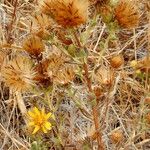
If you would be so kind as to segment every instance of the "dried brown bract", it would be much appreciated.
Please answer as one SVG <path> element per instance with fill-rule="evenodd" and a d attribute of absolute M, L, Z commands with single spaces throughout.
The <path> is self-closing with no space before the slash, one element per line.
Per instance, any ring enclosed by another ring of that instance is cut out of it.
<path fill-rule="evenodd" d="M 103 91 L 101 87 L 99 86 L 94 86 L 93 90 L 95 95 L 97 99 L 101 97 L 103 93 Z"/>
<path fill-rule="evenodd" d="M 34 34 L 43 39 L 48 39 L 50 35 L 50 31 L 53 25 L 53 21 L 52 20 L 48 15 L 41 13 L 35 13 L 33 16 L 33 21 L 32 19 L 33 25 L 33 29 L 32 29 Z"/>
<path fill-rule="evenodd" d="M 25 40 L 23 44 L 23 49 L 28 52 L 31 56 L 37 57 L 44 51 L 45 47 L 43 42 L 42 39 L 41 39 L 37 36 L 33 35 L 29 35 L 31 36 L 28 36 Z"/>
<path fill-rule="evenodd" d="M 129 0 L 120 0 L 120 1 L 117 5 L 115 9 L 115 18 L 120 26 L 122 28 L 126 28 L 128 29 L 133 28 L 138 26 L 139 22 L 139 17 L 140 19 L 138 8 L 136 7 L 137 3 L 136 5 L 133 1 Z"/>
<path fill-rule="evenodd" d="M 78 26 L 85 23 L 87 21 L 88 15 L 88 1 L 86 0 L 53 0 L 44 0 L 42 4 L 42 11 L 46 13 L 51 15 L 58 24 L 64 27 L 69 27 L 69 28 Z"/>
<path fill-rule="evenodd" d="M 110 0 L 90 0 L 90 3 L 100 6 L 101 6 L 108 3 Z"/>
<path fill-rule="evenodd" d="M 46 29 L 50 28 L 52 24 L 52 21 L 48 15 L 41 13 L 37 13 L 33 15 L 33 21 L 36 26 L 39 26 L 39 28 Z"/>
<path fill-rule="evenodd" d="M 7 55 L 2 51 L 0 51 L 0 68 L 1 68 Z"/>
<path fill-rule="evenodd" d="M 50 86 L 52 82 L 51 83 L 51 78 L 49 77 L 47 73 L 47 69 L 49 64 L 49 59 L 46 59 L 42 61 L 35 66 L 36 73 L 37 71 L 35 78 L 34 76 L 34 81 L 35 79 L 36 83 L 38 86 L 46 88 Z"/>
<path fill-rule="evenodd" d="M 61 43 L 66 44 L 64 45 L 69 45 L 73 43 L 71 39 L 66 37 L 67 33 L 64 31 L 60 29 L 56 31 L 56 34 Z"/>

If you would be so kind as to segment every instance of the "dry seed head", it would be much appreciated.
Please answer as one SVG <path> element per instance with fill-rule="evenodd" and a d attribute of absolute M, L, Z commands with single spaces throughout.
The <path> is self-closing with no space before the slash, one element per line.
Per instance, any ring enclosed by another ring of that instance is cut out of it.
<path fill-rule="evenodd" d="M 114 77 L 110 70 L 106 68 L 103 66 L 101 67 L 96 71 L 95 76 L 95 80 L 99 82 L 100 84 L 108 86 L 107 85 L 109 86 L 112 85 Z"/>
<path fill-rule="evenodd" d="M 129 0 L 120 0 L 120 1 L 117 5 L 115 9 L 115 18 L 120 26 L 122 28 L 126 28 L 128 29 L 133 28 L 138 26 L 139 22 L 139 12 L 137 8 L 135 3 L 133 1 Z"/>
<path fill-rule="evenodd" d="M 54 52 L 49 56 L 48 61 L 47 73 L 50 78 L 56 83 L 61 84 L 66 84 L 72 80 L 73 80 L 75 73 L 74 74 L 75 65 L 66 63 L 67 62 L 69 62 L 70 58 L 69 58 L 64 54 L 62 52 L 56 51 L 58 52 Z"/>
<path fill-rule="evenodd" d="M 36 74 L 35 78 L 33 79 L 37 82 L 35 83 L 40 86 L 41 88 L 41 86 L 46 88 L 50 86 L 51 84 L 51 79 L 48 75 L 47 73 L 47 69 L 49 64 L 49 60 L 48 59 L 44 59 L 46 60 L 43 60 L 35 66 L 35 69 L 37 73 Z"/>
<path fill-rule="evenodd" d="M 118 56 L 113 56 L 110 60 L 110 64 L 112 67 L 117 69 L 118 68 L 124 64 L 124 60 L 122 55 L 116 55 Z"/>
<path fill-rule="evenodd" d="M 113 144 L 114 143 L 115 144 L 121 142 L 123 139 L 123 135 L 122 131 L 117 131 L 113 132 L 110 136 L 110 138 Z"/>
<path fill-rule="evenodd" d="M 50 77 L 53 73 L 54 73 L 58 71 L 61 65 L 63 65 L 66 60 L 67 62 L 67 58 L 63 53 L 59 52 L 57 53 L 52 53 L 48 58 L 48 64 L 47 71 Z"/>
<path fill-rule="evenodd" d="M 51 15 L 58 24 L 64 27 L 68 27 L 70 28 L 78 26 L 85 23 L 87 21 L 88 13 L 88 0 L 44 0 L 42 6 L 42 11 L 46 13 Z"/>
<path fill-rule="evenodd" d="M 146 114 L 145 118 L 148 124 L 150 125 L 150 112 Z"/>
<path fill-rule="evenodd" d="M 146 97 L 144 100 L 145 105 L 146 104 L 149 104 L 150 106 L 150 97 Z"/>
<path fill-rule="evenodd" d="M 64 65 L 66 66 L 61 66 L 59 69 L 56 73 L 57 74 L 53 74 L 53 80 L 55 83 L 62 84 L 66 84 L 70 82 L 74 79 L 75 75 L 74 68 L 72 65 Z"/>
<path fill-rule="evenodd" d="M 5 82 L 7 86 L 8 86 L 14 91 L 19 91 L 24 92 L 30 90 L 33 84 L 34 84 L 33 79 L 35 75 L 35 73 L 32 67 L 32 64 L 29 59 L 26 58 L 21 56 L 17 56 L 12 60 L 10 61 L 6 64 L 2 66 L 2 70 L 3 70 L 1 74 L 4 82 Z"/>
<path fill-rule="evenodd" d="M 45 47 L 43 42 L 42 39 L 41 40 L 38 36 L 32 35 L 31 35 L 27 37 L 23 43 L 23 49 L 29 53 L 31 55 L 35 57 L 38 57 L 41 53 L 42 52 L 44 51 Z"/>

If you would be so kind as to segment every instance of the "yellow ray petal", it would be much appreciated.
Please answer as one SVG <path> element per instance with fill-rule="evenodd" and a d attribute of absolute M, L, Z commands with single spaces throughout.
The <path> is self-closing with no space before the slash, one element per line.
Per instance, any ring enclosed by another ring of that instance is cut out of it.
<path fill-rule="evenodd" d="M 49 119 L 51 117 L 52 113 L 48 112 L 50 113 L 46 114 L 45 119 Z"/>
<path fill-rule="evenodd" d="M 45 116 L 45 110 L 46 109 L 42 108 L 42 115 Z"/>
<path fill-rule="evenodd" d="M 45 122 L 44 125 L 45 128 L 49 130 L 51 130 L 52 127 L 50 126 L 52 126 L 50 122 Z"/>
<path fill-rule="evenodd" d="M 35 114 L 40 115 L 40 112 L 38 108 L 34 107 L 33 109 L 35 113 Z"/>
<path fill-rule="evenodd" d="M 42 131 L 45 133 L 47 133 L 47 131 L 45 127 L 43 125 L 42 127 Z"/>
<path fill-rule="evenodd" d="M 51 116 L 51 118 L 55 120 L 55 117 L 53 113 Z"/>
<path fill-rule="evenodd" d="M 28 111 L 29 116 L 33 118 L 35 117 L 35 115 L 32 111 Z"/>
<path fill-rule="evenodd" d="M 28 125 L 30 126 L 34 126 L 36 124 L 33 122 L 29 122 Z"/>
<path fill-rule="evenodd" d="M 33 130 L 32 134 L 35 134 L 40 128 L 41 127 L 36 125 L 34 131 Z"/>

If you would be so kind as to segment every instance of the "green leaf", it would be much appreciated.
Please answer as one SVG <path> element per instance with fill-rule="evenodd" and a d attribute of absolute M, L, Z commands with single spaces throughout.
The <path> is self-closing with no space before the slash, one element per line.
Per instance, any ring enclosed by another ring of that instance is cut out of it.
<path fill-rule="evenodd" d="M 47 149 L 44 143 L 40 140 L 36 141 L 34 141 L 31 145 L 31 150 L 47 150 Z"/>

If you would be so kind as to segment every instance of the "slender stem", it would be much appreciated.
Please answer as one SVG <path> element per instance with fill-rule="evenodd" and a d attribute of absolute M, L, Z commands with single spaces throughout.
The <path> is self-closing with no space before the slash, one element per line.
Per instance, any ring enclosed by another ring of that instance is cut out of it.
<path fill-rule="evenodd" d="M 27 111 L 24 101 L 22 97 L 21 92 L 16 92 L 15 94 L 16 96 L 16 100 L 21 113 L 23 118 L 24 118 L 25 122 L 26 122 L 25 116 L 26 116 Z"/>
<path fill-rule="evenodd" d="M 78 36 L 75 30 L 74 29 L 73 34 L 74 36 L 76 41 L 79 48 L 82 48 L 82 46 L 79 39 L 78 40 Z"/>
<path fill-rule="evenodd" d="M 98 105 L 94 105 L 93 107 L 92 105 L 92 113 L 94 121 L 95 128 L 96 132 L 96 134 L 98 145 L 98 150 L 104 150 L 104 145 L 102 139 L 102 135 L 100 131 L 100 125 L 99 116 L 98 109 Z M 86 78 L 86 82 L 88 89 L 88 91 L 91 93 L 93 93 L 92 86 L 92 82 L 89 76 L 88 64 L 84 61 L 83 65 L 85 80 Z M 78 37 L 75 31 L 74 30 L 73 34 L 75 38 L 79 48 L 82 48 L 82 46 L 79 39 L 78 38 Z M 90 101 L 92 100 L 90 99 L 89 99 Z"/>
<path fill-rule="evenodd" d="M 98 105 L 96 105 L 92 107 L 92 112 L 95 126 L 96 134 L 98 145 L 98 150 L 104 150 L 104 145 L 102 139 L 102 135 L 100 131 L 100 125 L 99 116 L 98 109 Z M 83 66 L 85 72 L 85 76 L 87 84 L 88 89 L 91 94 L 93 92 L 92 87 L 92 83 L 90 77 L 89 79 L 89 75 L 88 66 L 85 62 Z"/>
<path fill-rule="evenodd" d="M 14 5 L 14 9 L 12 15 L 12 19 L 9 25 L 8 26 L 8 30 L 7 39 L 7 43 L 12 43 L 10 42 L 11 40 L 11 35 L 12 37 L 11 33 L 12 34 L 13 25 L 15 21 L 16 17 L 17 6 L 18 4 L 18 0 L 15 0 Z"/>

